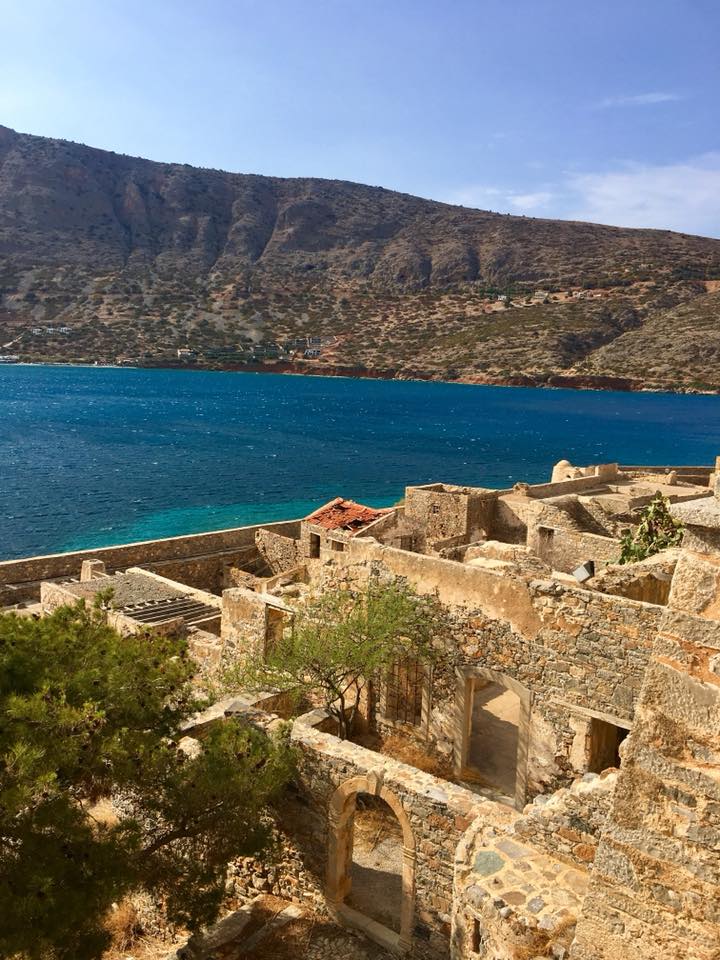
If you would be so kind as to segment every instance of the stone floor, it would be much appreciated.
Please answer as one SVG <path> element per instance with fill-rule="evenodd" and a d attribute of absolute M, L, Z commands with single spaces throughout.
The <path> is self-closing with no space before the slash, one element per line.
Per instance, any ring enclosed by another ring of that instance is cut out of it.
<path fill-rule="evenodd" d="M 589 882 L 589 875 L 506 837 L 496 841 L 490 846 L 476 848 L 474 862 L 473 881 L 467 890 L 468 900 L 478 908 L 490 897 L 494 906 L 505 919 L 513 914 L 535 919 L 541 929 L 552 930 L 569 918 L 579 915 Z"/>
<path fill-rule="evenodd" d="M 260 895 L 240 909 L 226 915 L 209 930 L 181 944 L 170 953 L 157 956 L 163 960 L 390 960 L 391 955 L 357 931 L 344 928 L 305 907 L 273 896 Z M 129 955 L 122 960 L 135 960 Z"/>

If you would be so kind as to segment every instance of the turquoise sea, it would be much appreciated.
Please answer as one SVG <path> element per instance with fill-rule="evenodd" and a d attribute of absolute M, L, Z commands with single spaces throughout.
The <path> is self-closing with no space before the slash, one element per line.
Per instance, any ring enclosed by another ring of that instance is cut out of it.
<path fill-rule="evenodd" d="M 628 463 L 710 463 L 720 451 L 720 397 L 467 386 L 450 384 L 187 371 L 12 365 L 0 367 L 0 559 L 139 540 L 299 516 L 338 494 L 383 507 L 401 498 L 405 484 L 438 481 L 500 487 L 521 480 L 547 480 L 553 463 L 564 456 L 577 463 L 612 460 Z"/>

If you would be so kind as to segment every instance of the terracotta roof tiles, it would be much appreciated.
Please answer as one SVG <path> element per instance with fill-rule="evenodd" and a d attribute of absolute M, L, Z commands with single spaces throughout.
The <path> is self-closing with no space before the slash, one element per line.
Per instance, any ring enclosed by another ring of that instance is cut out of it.
<path fill-rule="evenodd" d="M 342 530 L 354 532 L 365 527 L 383 515 L 389 512 L 389 508 L 383 509 L 371 508 L 343 498 L 337 498 L 306 517 L 306 521 L 329 530 Z"/>

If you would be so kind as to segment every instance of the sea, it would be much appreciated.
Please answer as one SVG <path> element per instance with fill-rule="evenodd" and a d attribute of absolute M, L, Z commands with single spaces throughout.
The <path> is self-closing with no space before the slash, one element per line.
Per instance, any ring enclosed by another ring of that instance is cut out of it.
<path fill-rule="evenodd" d="M 12 364 L 0 367 L 0 560 L 143 540 L 303 516 L 336 495 L 387 507 L 401 499 L 406 484 L 442 482 L 492 487 L 548 480 L 553 464 L 563 457 L 577 464 L 611 461 L 638 464 L 710 464 L 720 452 L 720 397 L 709 396 L 564 390 L 221 372 Z"/>

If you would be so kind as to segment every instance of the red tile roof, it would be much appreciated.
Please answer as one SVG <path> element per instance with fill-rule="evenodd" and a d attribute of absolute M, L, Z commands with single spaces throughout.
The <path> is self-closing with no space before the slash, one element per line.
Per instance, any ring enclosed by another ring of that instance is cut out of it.
<path fill-rule="evenodd" d="M 375 509 L 357 503 L 351 500 L 337 498 L 306 517 L 306 521 L 329 530 L 343 530 L 354 532 L 368 525 L 386 513 L 390 512 L 390 508 L 382 509 Z"/>

